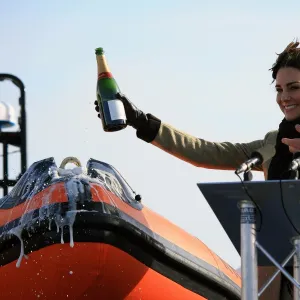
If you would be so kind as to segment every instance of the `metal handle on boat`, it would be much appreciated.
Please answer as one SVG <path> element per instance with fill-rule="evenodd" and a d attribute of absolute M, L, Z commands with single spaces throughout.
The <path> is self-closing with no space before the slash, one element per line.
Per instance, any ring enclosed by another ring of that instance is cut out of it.
<path fill-rule="evenodd" d="M 63 168 L 64 169 L 67 163 L 73 163 L 77 166 L 80 167 L 82 166 L 80 161 L 76 157 L 70 156 L 68 157 L 67 157 L 61 162 L 60 167 L 61 168 Z"/>

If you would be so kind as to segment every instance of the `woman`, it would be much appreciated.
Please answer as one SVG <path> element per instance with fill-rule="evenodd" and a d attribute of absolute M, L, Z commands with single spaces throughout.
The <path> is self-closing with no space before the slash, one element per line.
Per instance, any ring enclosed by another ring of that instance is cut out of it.
<path fill-rule="evenodd" d="M 234 170 L 241 164 L 250 158 L 252 152 L 268 144 L 274 145 L 276 151 L 274 156 L 257 168 L 265 173 L 265 180 L 280 179 L 287 179 L 289 175 L 287 172 L 289 165 L 293 158 L 293 153 L 300 151 L 300 116 L 300 49 L 298 48 L 299 42 L 295 41 L 290 43 L 278 57 L 276 61 L 271 68 L 273 81 L 277 81 L 275 86 L 277 92 L 276 101 L 284 115 L 284 118 L 280 124 L 278 129 L 267 133 L 262 139 L 249 142 L 249 143 L 212 142 L 192 136 L 173 127 L 150 114 L 146 114 L 137 108 L 126 96 L 119 94 L 117 96 L 124 104 L 128 122 L 129 125 L 136 129 L 136 133 L 137 137 L 151 144 L 180 159 L 199 167 L 224 170 Z M 277 276 L 277 280 L 263 293 L 260 299 L 290 299 L 284 297 L 282 290 L 280 294 L 280 276 Z M 276 269 L 272 267 L 259 267 L 259 285 L 261 286 L 273 273 Z M 286 290 L 287 284 L 281 284 L 282 287 Z M 95 101 L 96 109 L 99 113 L 99 107 Z"/>

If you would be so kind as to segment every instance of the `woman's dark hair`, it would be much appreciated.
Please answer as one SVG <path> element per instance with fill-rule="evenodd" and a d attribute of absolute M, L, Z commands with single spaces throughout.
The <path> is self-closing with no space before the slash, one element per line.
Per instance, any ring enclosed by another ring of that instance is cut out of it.
<path fill-rule="evenodd" d="M 299 44 L 298 40 L 294 42 L 289 43 L 282 53 L 278 54 L 276 53 L 278 56 L 276 61 L 271 68 L 273 81 L 275 80 L 278 72 L 280 68 L 287 67 L 292 67 L 296 68 L 300 70 L 300 48 L 297 48 Z"/>

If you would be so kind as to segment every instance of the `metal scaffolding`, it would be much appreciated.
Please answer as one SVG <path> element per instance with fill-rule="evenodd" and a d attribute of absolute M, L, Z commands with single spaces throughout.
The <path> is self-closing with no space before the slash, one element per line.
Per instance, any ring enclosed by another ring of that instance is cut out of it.
<path fill-rule="evenodd" d="M 19 130 L 14 132 L 0 132 L 0 142 L 3 146 L 3 177 L 0 181 L 0 187 L 3 188 L 3 194 L 6 195 L 8 194 L 8 187 L 13 186 L 17 183 L 18 179 L 26 172 L 27 166 L 27 155 L 26 132 L 26 120 L 25 97 L 25 87 L 23 83 L 19 78 L 15 76 L 10 74 L 0 73 L 0 81 L 9 80 L 20 89 L 20 96 L 19 100 L 20 110 L 20 115 L 18 121 L 19 126 Z M 8 158 L 8 146 L 11 145 L 20 148 L 20 168 L 21 172 L 17 179 L 9 179 L 8 176 L 9 163 Z"/>

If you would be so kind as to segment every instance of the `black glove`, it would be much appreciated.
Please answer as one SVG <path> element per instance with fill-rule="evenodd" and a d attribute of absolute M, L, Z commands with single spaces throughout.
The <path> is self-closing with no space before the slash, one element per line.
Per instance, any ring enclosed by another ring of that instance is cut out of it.
<path fill-rule="evenodd" d="M 131 126 L 137 130 L 137 137 L 142 139 L 147 142 L 151 142 L 154 139 L 158 132 L 160 127 L 161 121 L 152 115 L 150 114 L 146 114 L 140 110 L 124 95 L 120 93 L 116 93 L 116 98 L 122 101 L 125 111 L 127 120 L 127 124 Z M 95 101 L 95 111 L 99 112 L 99 107 L 97 101 Z M 101 118 L 99 113 L 98 117 Z"/>

